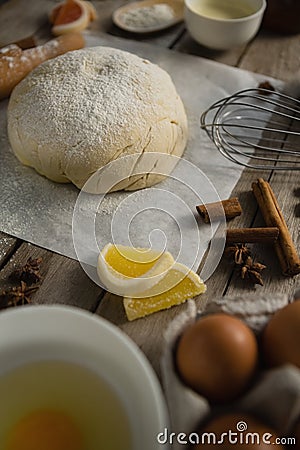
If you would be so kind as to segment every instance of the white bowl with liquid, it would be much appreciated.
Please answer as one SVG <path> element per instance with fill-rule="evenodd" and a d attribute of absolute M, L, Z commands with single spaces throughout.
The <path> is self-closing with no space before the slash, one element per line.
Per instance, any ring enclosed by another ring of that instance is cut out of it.
<path fill-rule="evenodd" d="M 68 450 L 96 450 L 108 448 L 114 450 L 160 450 L 165 447 L 158 443 L 157 437 L 168 425 L 167 410 L 159 383 L 149 362 L 139 348 L 117 327 L 100 317 L 73 307 L 36 305 L 15 308 L 0 313 L 0 434 L 1 450 L 22 450 L 26 440 L 25 448 L 36 449 L 64 448 Z M 65 443 L 52 447 L 51 438 Z M 43 440 L 41 444 L 27 442 L 30 438 Z M 47 446 L 43 443 L 48 439 Z"/>
<path fill-rule="evenodd" d="M 227 50 L 245 44 L 253 38 L 259 29 L 266 6 L 266 0 L 185 0 L 185 21 L 187 29 L 193 38 L 200 44 L 209 48 L 219 50 Z"/>

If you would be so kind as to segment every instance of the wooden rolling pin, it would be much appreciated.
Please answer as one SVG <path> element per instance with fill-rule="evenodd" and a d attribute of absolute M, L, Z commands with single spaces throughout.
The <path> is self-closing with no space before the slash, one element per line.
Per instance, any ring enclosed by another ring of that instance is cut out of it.
<path fill-rule="evenodd" d="M 71 34 L 63 35 L 50 41 L 43 45 L 35 47 L 30 49 L 24 50 L 15 45 L 11 45 L 0 50 L 0 99 L 2 99 L 9 96 L 13 89 L 30 71 L 43 62 L 72 50 L 75 50 L 84 47 L 84 39 L 80 33 L 69 33 Z"/>

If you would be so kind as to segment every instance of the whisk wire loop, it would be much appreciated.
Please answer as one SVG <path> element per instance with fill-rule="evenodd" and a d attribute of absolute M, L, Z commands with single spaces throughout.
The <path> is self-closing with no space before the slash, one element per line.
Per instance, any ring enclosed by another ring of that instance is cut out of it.
<path fill-rule="evenodd" d="M 300 101 L 281 92 L 272 92 L 265 89 L 258 88 L 256 89 L 245 89 L 223 99 L 217 101 L 208 108 L 200 117 L 201 128 L 205 130 L 210 139 L 214 142 L 221 154 L 231 161 L 244 166 L 257 169 L 286 170 L 300 170 L 300 142 L 295 142 L 300 136 Z"/>

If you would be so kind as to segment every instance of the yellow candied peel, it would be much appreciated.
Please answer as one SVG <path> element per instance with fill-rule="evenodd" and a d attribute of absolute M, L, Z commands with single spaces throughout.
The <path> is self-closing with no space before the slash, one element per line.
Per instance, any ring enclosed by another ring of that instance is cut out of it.
<path fill-rule="evenodd" d="M 130 247 L 121 245 L 107 244 L 101 252 L 98 259 L 97 273 L 100 279 L 108 290 L 116 294 L 123 296 L 132 296 L 139 297 L 139 293 L 145 290 L 150 289 L 162 279 L 170 268 L 174 264 L 174 260 L 172 256 L 169 252 L 161 252 L 156 250 Z"/>
<path fill-rule="evenodd" d="M 156 285 L 140 294 L 138 298 L 124 297 L 123 302 L 127 318 L 131 321 L 174 306 L 184 303 L 185 301 L 203 293 L 206 291 L 206 285 L 195 272 L 191 271 L 185 266 L 179 263 L 174 263 L 165 276 Z M 154 295 L 158 292 L 161 292 L 157 295 Z"/>
<path fill-rule="evenodd" d="M 143 275 L 151 269 L 157 261 L 161 255 L 160 252 L 142 248 L 127 247 L 125 246 L 120 245 L 116 246 L 110 246 L 108 250 L 105 255 L 105 260 L 107 264 L 117 272 L 122 275 L 126 277 L 135 278 Z"/>

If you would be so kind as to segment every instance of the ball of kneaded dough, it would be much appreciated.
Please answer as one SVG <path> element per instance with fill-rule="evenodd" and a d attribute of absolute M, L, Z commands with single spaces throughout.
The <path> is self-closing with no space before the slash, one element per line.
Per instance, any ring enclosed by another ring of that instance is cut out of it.
<path fill-rule="evenodd" d="M 27 77 L 16 86 L 11 96 L 8 109 L 8 135 L 13 152 L 22 163 L 33 168 L 39 173 L 54 181 L 63 183 L 70 182 L 81 188 L 93 173 L 110 162 L 125 155 L 137 154 L 142 155 L 146 152 L 154 152 L 181 156 L 187 143 L 187 120 L 183 104 L 169 75 L 156 65 L 135 55 L 116 49 L 105 47 L 96 47 L 70 52 L 44 63 L 31 72 Z M 153 185 L 163 178 L 157 173 L 150 175 L 155 164 L 149 160 L 143 173 L 131 176 L 133 167 L 126 167 L 124 180 L 110 190 L 127 189 L 137 189 Z M 158 164 L 161 157 L 157 155 Z"/>

